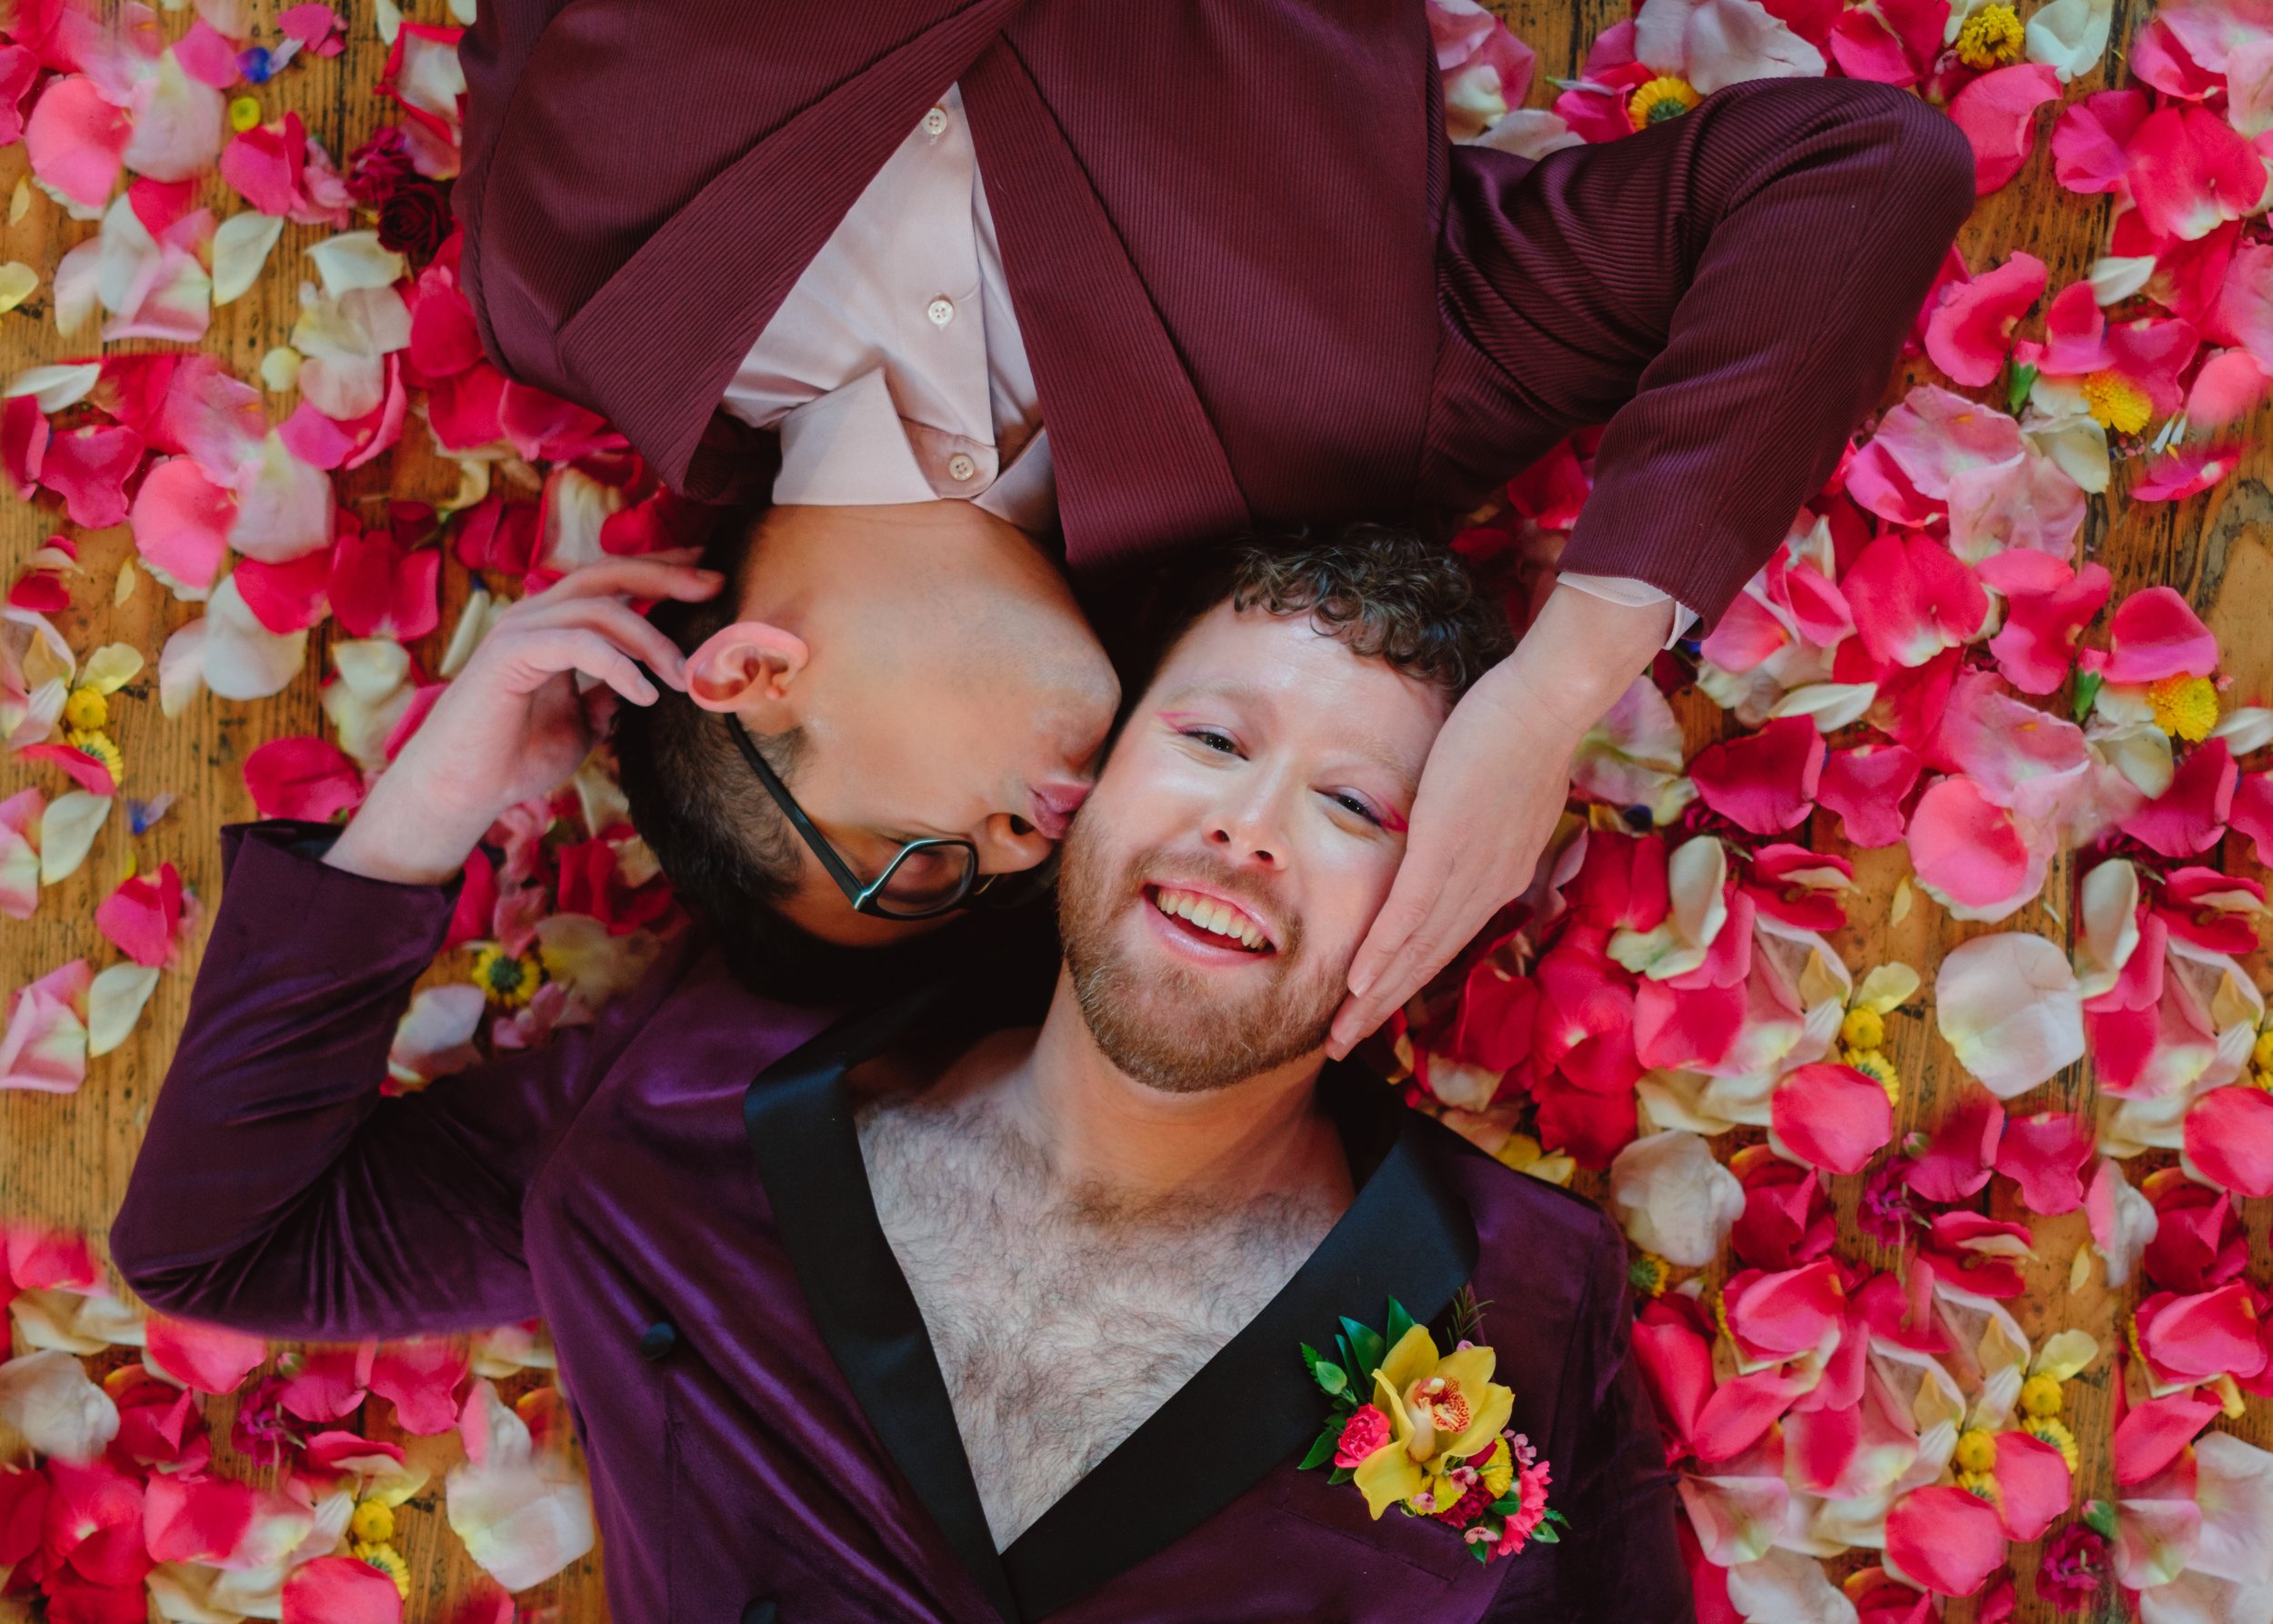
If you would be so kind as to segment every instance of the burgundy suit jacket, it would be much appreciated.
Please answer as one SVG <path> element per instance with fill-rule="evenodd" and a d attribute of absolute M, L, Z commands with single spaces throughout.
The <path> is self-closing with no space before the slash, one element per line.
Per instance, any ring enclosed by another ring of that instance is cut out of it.
<path fill-rule="evenodd" d="M 185 1030 L 110 1238 L 114 1259 L 155 1308 L 275 1337 L 337 1340 L 452 1331 L 544 1317 L 589 1469 L 612 1616 L 625 1624 L 856 1621 L 1280 1624 L 1291 1619 L 1420 1624 L 1685 1624 L 1694 1614 L 1675 1529 L 1674 1483 L 1630 1339 L 1624 1238 L 1593 1204 L 1504 1168 L 1351 1069 L 1323 1083 L 1359 1186 L 1354 1203 L 1285 1289 L 1214 1360 L 1002 1553 L 994 1549 L 922 1318 L 877 1222 L 841 1079 L 849 1065 L 966 1002 L 960 988 L 838 1022 L 750 994 L 690 932 L 596 1022 L 396 1098 L 379 1093 L 395 1023 L 447 928 L 456 887 L 374 882 L 320 863 L 331 828 L 274 822 L 225 832 L 226 883 Z M 1296 1467 L 1327 1411 L 1297 1356 L 1300 1342 L 1329 1348 L 1342 1314 L 1379 1325 L 1388 1295 L 1433 1321 L 1462 1282 L 1472 1284 L 1520 1429 L 1550 1461 L 1568 1534 L 1485 1567 L 1442 1525 L 1393 1511 L 1373 1522 L 1355 1488 Z"/>
<path fill-rule="evenodd" d="M 749 432 L 716 410 L 736 366 L 859 192 L 931 103 L 959 81 L 1051 442 L 1069 568 L 1080 574 L 1250 526 L 1466 510 L 1581 424 L 1615 420 L 1565 566 L 1650 580 L 1712 621 L 1773 548 L 1873 401 L 1972 190 L 1966 142 L 1914 97 L 1845 82 L 1735 87 L 1754 126 L 1714 166 L 1706 118 L 1677 120 L 1615 147 L 1554 155 L 1537 166 L 1501 152 L 1448 145 L 1423 0 L 490 0 L 465 41 L 464 274 L 488 355 L 508 375 L 602 412 L 677 490 L 716 498 L 754 465 Z M 1708 276 L 1698 257 L 1713 209 L 1779 158 L 1844 145 L 1847 168 L 1792 186 Z M 1826 306 L 1857 313 L 1837 328 L 1794 322 L 1787 294 L 1798 244 L 1847 267 Z M 1678 310 L 1696 337 L 1687 361 L 1643 375 L 1692 276 L 1710 284 Z M 1630 272 L 1641 290 L 1618 290 L 1575 343 L 1553 313 Z M 1673 161 L 1627 175 L 1644 149 Z M 1736 376 L 1780 342 L 1789 352 Z"/>

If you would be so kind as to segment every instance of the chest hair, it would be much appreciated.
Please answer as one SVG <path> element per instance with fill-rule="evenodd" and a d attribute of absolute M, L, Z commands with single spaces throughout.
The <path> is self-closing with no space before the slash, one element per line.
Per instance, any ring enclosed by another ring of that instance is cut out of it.
<path fill-rule="evenodd" d="M 1276 1196 L 1233 1204 L 1168 1200 L 1136 1206 L 1055 1183 L 1039 1153 L 983 1100 L 888 1099 L 864 1106 L 856 1121 L 879 1218 L 928 1330 L 997 1549 L 1012 1541 L 1181 1387 L 1278 1292 L 1330 1228 L 1337 1214 L 1331 1199 Z"/>

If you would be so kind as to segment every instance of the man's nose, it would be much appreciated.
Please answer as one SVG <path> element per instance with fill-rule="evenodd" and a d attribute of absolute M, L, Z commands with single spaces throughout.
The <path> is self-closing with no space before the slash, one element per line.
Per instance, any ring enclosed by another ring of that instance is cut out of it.
<path fill-rule="evenodd" d="M 1004 874 L 1022 872 L 1034 867 L 1048 857 L 1056 844 L 1025 817 L 1007 812 L 992 813 L 971 837 L 977 850 L 979 871 L 983 874 Z"/>
<path fill-rule="evenodd" d="M 1208 823 L 1207 845 L 1236 866 L 1254 866 L 1272 869 L 1283 867 L 1287 850 L 1283 823 L 1271 798 L 1258 797 L 1252 800 L 1223 810 Z"/>

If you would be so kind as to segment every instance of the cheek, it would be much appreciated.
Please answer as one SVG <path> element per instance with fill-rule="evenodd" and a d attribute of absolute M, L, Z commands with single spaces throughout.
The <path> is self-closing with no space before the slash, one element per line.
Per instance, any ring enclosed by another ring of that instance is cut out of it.
<path fill-rule="evenodd" d="M 1320 856 L 1314 869 L 1315 881 L 1305 881 L 1306 923 L 1313 947 L 1320 956 L 1343 960 L 1353 957 L 1388 896 L 1394 883 L 1400 853 L 1370 841 L 1357 850 L 1345 837 L 1341 850 Z"/>

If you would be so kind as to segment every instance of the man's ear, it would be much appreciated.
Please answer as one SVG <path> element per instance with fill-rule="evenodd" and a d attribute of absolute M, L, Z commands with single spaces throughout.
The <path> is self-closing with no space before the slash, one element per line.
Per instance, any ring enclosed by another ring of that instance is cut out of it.
<path fill-rule="evenodd" d="M 790 684 L 809 661 L 809 651 L 802 639 L 781 628 L 760 621 L 740 621 L 720 629 L 687 657 L 687 692 L 696 704 L 710 711 L 738 712 L 757 704 L 786 700 Z"/>

